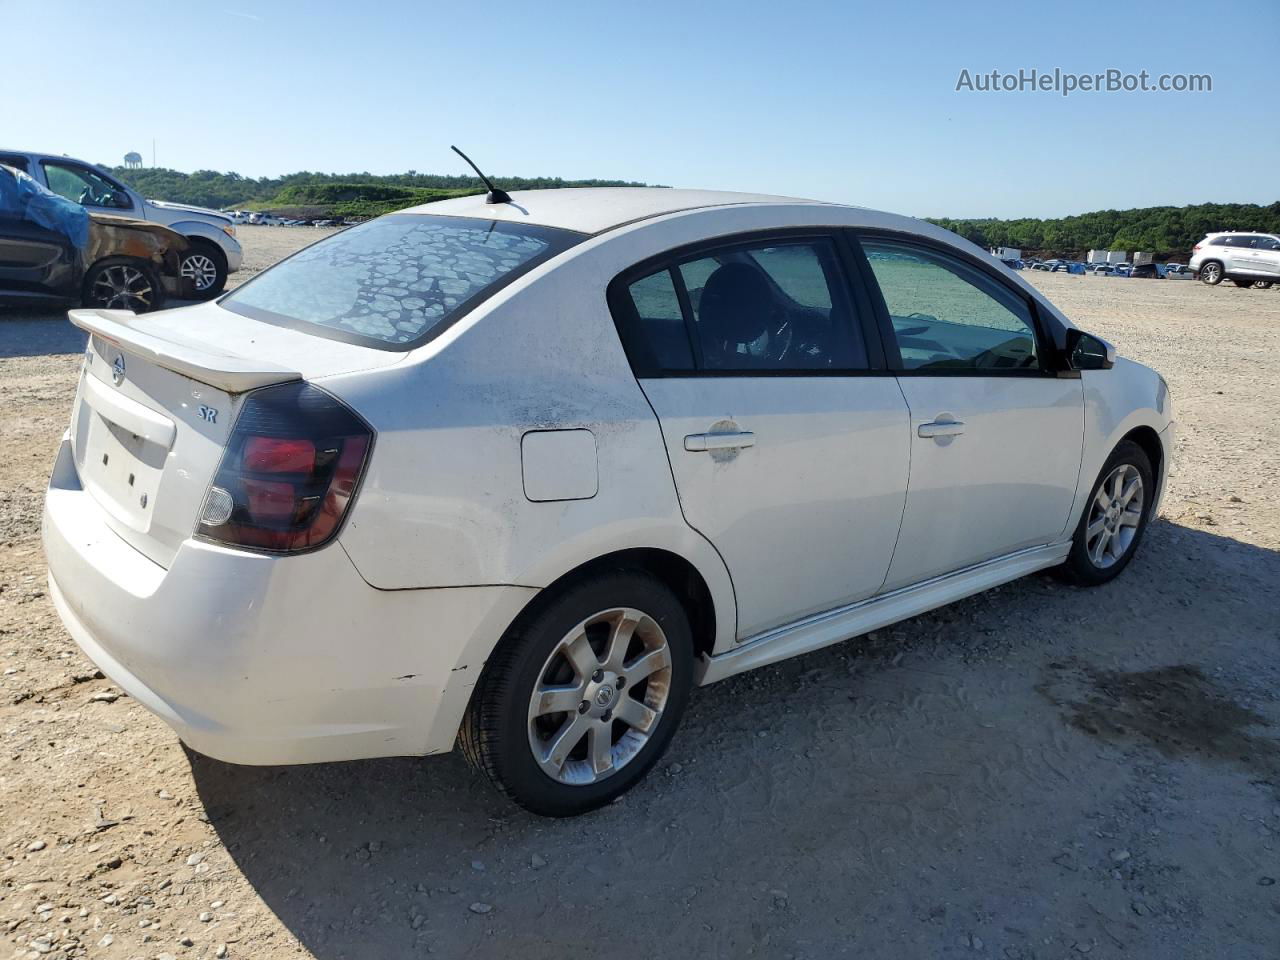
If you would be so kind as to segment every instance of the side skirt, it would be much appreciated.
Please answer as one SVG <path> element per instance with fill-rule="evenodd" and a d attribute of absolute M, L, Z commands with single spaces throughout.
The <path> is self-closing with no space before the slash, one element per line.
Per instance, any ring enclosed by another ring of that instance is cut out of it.
<path fill-rule="evenodd" d="M 809 652 L 883 627 L 1063 562 L 1070 551 L 1070 541 L 1026 549 L 882 595 L 813 615 L 743 640 L 737 647 L 720 655 L 699 661 L 695 682 L 706 685 L 740 673 Z"/>

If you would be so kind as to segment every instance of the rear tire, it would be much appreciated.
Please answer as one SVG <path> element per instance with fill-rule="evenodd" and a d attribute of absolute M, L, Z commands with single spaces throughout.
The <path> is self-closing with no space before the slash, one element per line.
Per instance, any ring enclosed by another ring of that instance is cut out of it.
<path fill-rule="evenodd" d="M 1257 289 L 1269 289 L 1273 285 L 1273 281 L 1260 280 L 1253 282 L 1252 286 Z"/>
<path fill-rule="evenodd" d="M 1150 519 L 1156 492 L 1155 480 L 1150 459 L 1139 445 L 1131 441 L 1122 441 L 1104 464 L 1086 502 L 1066 561 L 1053 571 L 1062 579 L 1079 586 L 1096 586 L 1111 581 L 1124 570 L 1137 550 Z"/>
<path fill-rule="evenodd" d="M 574 816 L 608 804 L 639 782 L 664 752 L 680 721 L 692 684 L 693 649 L 690 625 L 681 603 L 664 584 L 645 572 L 622 570 L 573 584 L 545 603 L 526 623 L 503 638 L 485 668 L 461 727 L 459 742 L 465 757 L 511 799 L 532 813 L 554 817 Z"/>
<path fill-rule="evenodd" d="M 1207 261 L 1199 268 L 1199 279 L 1207 285 L 1215 285 L 1220 284 L 1224 276 L 1222 264 L 1216 261 Z"/>

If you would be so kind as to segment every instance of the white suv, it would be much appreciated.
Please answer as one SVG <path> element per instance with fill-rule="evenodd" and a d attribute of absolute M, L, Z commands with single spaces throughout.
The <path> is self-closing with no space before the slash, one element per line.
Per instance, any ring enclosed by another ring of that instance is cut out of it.
<path fill-rule="evenodd" d="M 604 804 L 637 782 L 669 743 L 692 688 L 855 636 L 1046 567 L 1084 585 L 1106 582 L 1128 565 L 1158 504 L 1173 446 L 1171 401 L 1162 378 L 1076 328 L 1036 290 L 976 246 L 928 223 L 864 209 L 760 196 L 665 189 L 582 189 L 518 192 L 510 203 L 463 197 L 382 217 L 321 240 L 215 302 L 139 317 L 116 311 L 75 310 L 72 320 L 91 334 L 71 424 L 57 457 L 43 515 L 51 595 L 71 635 L 115 682 L 169 723 L 192 748 L 233 763 L 274 764 L 463 751 L 515 800 L 538 813 L 567 816 Z"/>
<path fill-rule="evenodd" d="M 1189 266 L 1205 284 L 1216 285 L 1224 279 L 1230 279 L 1239 287 L 1259 286 L 1267 287 L 1280 280 L 1280 235 L 1242 232 L 1208 233 L 1203 240 L 1195 245 Z"/>

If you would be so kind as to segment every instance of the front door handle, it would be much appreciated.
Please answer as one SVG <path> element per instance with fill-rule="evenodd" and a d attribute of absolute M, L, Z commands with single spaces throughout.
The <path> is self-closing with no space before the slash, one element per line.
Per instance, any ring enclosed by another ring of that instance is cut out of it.
<path fill-rule="evenodd" d="M 706 433 L 686 435 L 684 439 L 684 446 L 687 451 L 696 452 L 737 449 L 755 446 L 755 436 L 753 432 L 747 431 L 738 432 Z"/>
<path fill-rule="evenodd" d="M 917 433 L 920 438 L 932 438 L 956 436 L 965 433 L 965 424 L 960 421 L 934 421 L 918 425 Z"/>

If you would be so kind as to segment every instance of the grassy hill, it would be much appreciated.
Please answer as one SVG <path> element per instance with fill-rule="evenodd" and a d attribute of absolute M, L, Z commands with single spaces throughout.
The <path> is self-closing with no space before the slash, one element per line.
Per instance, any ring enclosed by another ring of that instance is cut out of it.
<path fill-rule="evenodd" d="M 484 187 L 477 177 L 424 174 L 413 171 L 397 175 L 296 173 L 276 178 L 248 178 L 235 173 L 201 170 L 190 174 L 165 168 L 135 168 L 113 167 L 111 172 L 147 197 L 214 208 L 267 210 L 286 216 L 372 216 L 439 199 L 483 192 Z M 494 177 L 494 183 L 506 190 L 602 186 L 645 186 L 641 183 L 616 180 L 565 180 L 561 178 Z"/>
<path fill-rule="evenodd" d="M 1027 254 L 1082 257 L 1088 249 L 1107 249 L 1151 252 L 1163 257 L 1175 256 L 1185 258 L 1206 233 L 1230 230 L 1249 230 L 1271 233 L 1280 232 L 1280 201 L 1266 206 L 1250 204 L 1204 204 L 1181 207 L 1163 206 L 1118 211 L 1107 210 L 1054 219 L 970 219 L 930 218 L 932 222 L 953 231 L 982 246 L 1006 246 L 1020 248 Z"/>

